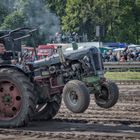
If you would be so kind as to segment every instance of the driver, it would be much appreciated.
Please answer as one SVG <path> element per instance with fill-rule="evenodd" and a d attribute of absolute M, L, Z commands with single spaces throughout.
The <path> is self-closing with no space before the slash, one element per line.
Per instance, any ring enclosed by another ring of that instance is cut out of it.
<path fill-rule="evenodd" d="M 17 63 L 16 60 L 4 60 L 2 57 L 6 51 L 5 47 L 3 43 L 0 43 L 0 64 L 16 64 Z"/>

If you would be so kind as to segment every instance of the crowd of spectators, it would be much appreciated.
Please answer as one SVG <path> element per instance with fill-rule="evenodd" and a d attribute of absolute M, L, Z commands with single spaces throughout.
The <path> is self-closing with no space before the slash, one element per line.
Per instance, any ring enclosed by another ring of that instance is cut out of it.
<path fill-rule="evenodd" d="M 129 49 L 127 46 L 124 50 L 114 51 L 115 50 L 104 51 L 102 54 L 104 63 L 105 62 L 119 62 L 136 61 L 140 61 L 140 49 L 131 49 L 133 48 Z M 58 32 L 54 35 L 56 36 L 51 37 L 50 40 L 51 43 L 71 43 L 75 42 L 76 43 L 87 42 L 89 41 L 87 37 L 87 34 L 85 34 L 79 35 L 78 33 L 74 32 L 70 33 L 72 32 L 62 33 L 64 32 Z"/>
<path fill-rule="evenodd" d="M 103 61 L 106 62 L 127 62 L 136 61 L 140 61 L 140 49 L 128 49 L 128 47 L 127 47 L 122 51 L 112 51 L 114 50 L 105 51 L 103 54 Z"/>

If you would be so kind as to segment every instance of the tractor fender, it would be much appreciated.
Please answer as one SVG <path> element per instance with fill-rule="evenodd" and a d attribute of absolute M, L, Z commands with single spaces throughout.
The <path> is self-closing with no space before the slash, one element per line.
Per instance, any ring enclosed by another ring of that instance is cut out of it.
<path fill-rule="evenodd" d="M 27 76 L 29 76 L 29 74 L 20 67 L 18 65 L 8 64 L 2 64 L 1 66 L 0 64 L 0 68 L 9 68 L 14 69 L 25 74 Z"/>

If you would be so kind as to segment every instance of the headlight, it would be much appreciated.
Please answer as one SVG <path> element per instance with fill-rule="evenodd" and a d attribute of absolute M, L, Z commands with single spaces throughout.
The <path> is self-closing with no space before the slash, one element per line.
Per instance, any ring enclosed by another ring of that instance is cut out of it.
<path fill-rule="evenodd" d="M 51 66 L 50 68 L 49 66 L 49 70 L 50 74 L 54 74 L 56 71 L 56 67 L 55 66 Z"/>

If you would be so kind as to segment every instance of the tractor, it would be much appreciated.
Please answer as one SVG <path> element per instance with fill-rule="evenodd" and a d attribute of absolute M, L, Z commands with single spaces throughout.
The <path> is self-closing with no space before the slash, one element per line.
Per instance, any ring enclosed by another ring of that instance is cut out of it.
<path fill-rule="evenodd" d="M 46 45 L 39 45 L 37 49 L 37 53 L 38 59 L 40 59 L 48 57 L 54 54 L 56 49 L 55 50 L 56 46 L 52 44 L 48 44 Z"/>
<path fill-rule="evenodd" d="M 36 58 L 34 62 L 30 62 L 24 61 L 24 57 L 26 54 L 18 52 L 19 55 L 14 55 L 18 53 L 17 52 L 15 47 L 15 42 L 29 37 L 33 40 L 36 29 L 26 28 L 18 28 L 0 37 L 0 40 L 10 40 L 12 45 L 10 59 L 17 59 L 18 63 L 16 65 L 8 64 L 0 64 L 0 127 L 19 127 L 27 125 L 30 120 L 49 120 L 53 118 L 58 112 L 60 108 L 62 99 L 63 98 L 65 104 L 68 109 L 74 113 L 83 113 L 88 107 L 90 103 L 90 94 L 94 94 L 96 104 L 103 108 L 109 108 L 113 106 L 117 103 L 119 92 L 117 85 L 114 82 L 106 80 L 104 76 L 104 68 L 103 63 L 101 58 L 101 54 L 98 48 L 92 46 L 78 50 L 69 51 L 63 52 L 61 46 L 58 46 L 55 54 L 46 58 L 42 59 L 38 59 L 37 56 L 36 49 L 34 41 L 33 41 Z M 19 32 L 25 32 L 18 36 L 13 35 Z"/>

